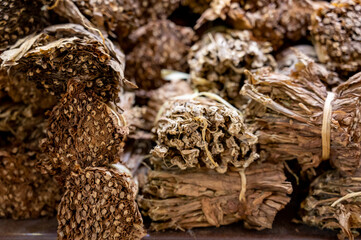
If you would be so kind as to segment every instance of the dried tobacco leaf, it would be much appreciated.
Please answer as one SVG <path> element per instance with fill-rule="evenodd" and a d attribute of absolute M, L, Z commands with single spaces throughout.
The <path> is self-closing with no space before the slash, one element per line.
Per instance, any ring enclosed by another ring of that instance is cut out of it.
<path fill-rule="evenodd" d="M 0 217 L 19 219 L 36 218 L 46 216 L 52 216 L 56 212 L 56 208 L 61 197 L 61 188 L 53 178 L 47 175 L 42 175 L 36 167 L 38 159 L 37 155 L 39 152 L 38 145 L 38 141 L 34 141 L 30 146 L 26 144 L 12 144 L 12 145 L 0 148 Z"/>
<path fill-rule="evenodd" d="M 203 13 L 196 26 L 196 29 L 205 22 L 208 21 L 212 21 L 218 18 L 229 21 L 234 28 L 241 29 L 250 29 L 257 38 L 271 42 L 273 47 L 275 50 L 282 46 L 285 41 L 297 41 L 306 35 L 308 26 L 310 21 L 310 17 L 314 9 L 321 5 L 315 2 L 299 0 L 290 1 L 284 0 L 274 0 L 270 1 L 256 0 L 213 0 L 208 10 Z"/>
<path fill-rule="evenodd" d="M 222 173 L 226 172 L 229 164 L 236 167 L 246 167 L 257 158 L 256 147 L 257 138 L 247 127 L 244 123 L 243 116 L 234 108 L 210 98 L 193 95 L 185 95 L 167 102 L 162 108 L 157 122 L 154 131 L 157 135 L 157 145 L 152 151 L 152 155 L 158 159 L 154 164 L 162 164 L 170 166 L 175 165 L 182 169 L 206 166 L 205 167 L 216 170 Z"/>
<path fill-rule="evenodd" d="M 360 91 L 361 73 L 357 74 L 339 86 L 331 93 L 327 92 L 326 88 L 321 81 L 329 77 L 329 73 L 322 66 L 318 65 L 308 58 L 301 58 L 297 71 L 288 76 L 276 73 L 263 73 L 251 75 L 250 83 L 245 84 L 240 93 L 253 99 L 247 107 L 247 118 L 250 123 L 254 122 L 258 129 L 260 148 L 267 153 L 267 159 L 277 161 L 290 160 L 296 158 L 304 171 L 318 166 L 322 160 L 330 158 L 331 163 L 345 174 L 351 173 L 361 166 L 361 134 L 359 125 L 360 113 Z M 325 105 L 327 109 L 332 108 L 330 115 L 330 122 L 323 125 L 327 129 L 330 125 L 330 142 L 322 145 L 322 138 L 327 139 L 327 130 L 322 137 L 323 119 Z M 331 100 L 331 104 L 326 104 L 327 97 Z M 330 147 L 330 154 L 327 154 L 327 147 Z M 333 102 L 331 95 L 334 94 Z"/>
<path fill-rule="evenodd" d="M 41 5 L 37 1 L 25 0 L 5 0 L 0 2 L 0 53 L 8 48 L 12 45 L 18 40 L 30 34 L 39 30 L 44 26 L 46 21 L 44 13 L 41 9 Z"/>
<path fill-rule="evenodd" d="M 255 40 L 250 31 L 226 30 L 223 32 L 213 32 L 203 36 L 203 38 L 192 46 L 188 56 L 188 62 L 190 69 L 191 79 L 192 85 L 201 91 L 214 92 L 238 107 L 242 105 L 242 97 L 238 94 L 246 78 L 245 70 L 254 70 L 268 66 L 274 69 L 276 67 L 276 63 L 270 52 L 272 52 L 272 48 L 269 42 L 263 42 Z"/>
<path fill-rule="evenodd" d="M 143 227 L 143 222 L 136 202 L 137 186 L 133 180 L 129 171 L 123 166 L 116 168 L 89 167 L 77 173 L 73 172 L 67 179 L 66 186 L 66 191 L 61 200 L 58 210 L 58 239 L 119 239 L 132 240 L 140 239 L 145 236 L 145 231 Z"/>
<path fill-rule="evenodd" d="M 272 164 L 268 163 L 260 164 L 254 163 L 248 167 L 242 177 L 237 169 L 233 169 L 223 174 L 207 169 L 185 170 L 187 171 L 173 170 L 157 170 L 149 171 L 148 176 L 148 180 L 143 189 L 143 194 L 138 197 L 139 206 L 144 210 L 143 213 L 152 219 L 151 229 L 158 231 L 168 229 L 189 229 L 197 227 L 204 227 L 225 225 L 244 220 L 245 227 L 260 230 L 268 228 L 272 228 L 272 224 L 276 214 L 290 201 L 289 195 L 292 191 L 292 186 L 290 182 L 287 182 L 283 170 L 282 164 Z M 244 199 L 240 199 L 240 195 L 244 191 Z"/>
<path fill-rule="evenodd" d="M 359 168 L 356 173 L 351 177 L 344 177 L 337 171 L 329 171 L 315 179 L 311 186 L 310 194 L 302 204 L 302 220 L 307 224 L 314 226 L 336 230 L 340 230 L 339 238 L 342 239 L 346 238 L 350 239 L 354 239 L 354 236 L 359 235 L 356 229 L 361 229 L 361 219 L 360 215 L 361 209 L 361 172 Z"/>
<path fill-rule="evenodd" d="M 334 0 L 331 4 L 327 5 L 322 8 L 317 10 L 312 17 L 312 24 L 310 28 L 312 37 L 319 60 L 332 70 L 337 71 L 345 75 L 349 75 L 361 71 L 361 0 Z"/>
<path fill-rule="evenodd" d="M 181 3 L 182 5 L 187 6 L 191 8 L 193 12 L 201 14 L 202 13 L 208 9 L 212 0 L 200 0 L 196 1 L 190 0 L 182 0 Z"/>
<path fill-rule="evenodd" d="M 53 174 L 59 174 L 64 177 L 77 166 L 84 168 L 88 166 L 103 166 L 120 161 L 119 157 L 124 145 L 124 140 L 128 132 L 128 129 L 122 115 L 112 108 L 110 104 L 103 103 L 97 95 L 90 91 L 86 91 L 86 87 L 79 81 L 73 80 L 69 81 L 68 91 L 57 105 L 53 109 L 48 120 L 47 138 L 43 143 L 44 152 L 48 154 L 48 158 L 42 162 L 42 167 Z"/>
<path fill-rule="evenodd" d="M 18 81 L 27 81 L 34 82 L 39 89 L 44 89 L 59 98 L 66 90 L 68 80 L 76 76 L 86 83 L 88 88 L 90 88 L 105 100 L 115 99 L 118 95 L 120 85 L 126 81 L 123 74 L 124 66 L 124 55 L 107 39 L 102 39 L 96 35 L 89 32 L 79 25 L 73 24 L 63 24 L 49 27 L 44 29 L 40 34 L 28 36 L 20 41 L 9 50 L 3 53 L 0 57 L 3 60 L 2 67 L 7 69 L 10 77 L 16 78 L 20 73 L 24 79 Z"/>
<path fill-rule="evenodd" d="M 127 61 L 127 67 L 125 72 L 127 79 L 131 80 L 137 84 L 142 89 L 146 89 L 147 90 L 157 88 L 163 85 L 164 81 L 161 76 L 161 69 L 171 69 L 185 72 L 187 69 L 186 55 L 187 55 L 194 36 L 194 32 L 191 28 L 178 26 L 168 20 L 160 20 L 151 22 L 132 33 L 129 38 L 136 45 L 126 57 Z"/>
<path fill-rule="evenodd" d="M 144 25 L 151 21 L 155 21 L 161 19 L 166 19 L 171 15 L 174 10 L 178 8 L 181 0 L 160 0 L 162 1 L 156 0 L 139 0 L 139 5 L 141 10 L 141 14 L 140 18 L 142 23 L 142 25 Z"/>

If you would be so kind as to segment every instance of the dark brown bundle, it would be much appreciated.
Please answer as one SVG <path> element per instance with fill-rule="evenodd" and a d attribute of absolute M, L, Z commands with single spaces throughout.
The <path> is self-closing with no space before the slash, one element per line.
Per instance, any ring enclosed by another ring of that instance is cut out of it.
<path fill-rule="evenodd" d="M 272 52 L 272 48 L 269 42 L 263 42 L 255 40 L 250 31 L 225 30 L 224 32 L 217 32 L 209 33 L 203 37 L 200 41 L 193 45 L 188 56 L 188 62 L 190 70 L 192 84 L 200 91 L 205 91 L 214 92 L 235 105 L 241 102 L 239 92 L 246 78 L 245 70 L 255 70 L 267 66 L 275 68 L 276 63 L 270 52 Z"/>
<path fill-rule="evenodd" d="M 44 151 L 48 154 L 48 161 L 42 162 L 42 166 L 53 174 L 57 173 L 64 176 L 74 169 L 78 166 L 82 168 L 89 166 L 105 166 L 111 163 L 115 163 L 119 161 L 119 157 L 124 145 L 124 140 L 128 130 L 124 118 L 109 104 L 103 103 L 97 95 L 90 91 L 85 91 L 86 87 L 78 81 L 73 80 L 69 82 L 68 91 L 57 105 L 53 109 L 48 120 L 47 138 L 43 144 Z"/>
<path fill-rule="evenodd" d="M 310 28 L 313 40 L 319 60 L 332 70 L 348 75 L 361 71 L 361 0 L 335 0 L 330 4 L 324 6 L 324 7 L 317 10 L 312 17 L 312 24 Z"/>
<path fill-rule="evenodd" d="M 36 1 L 26 0 L 4 0 L 0 2 L 0 53 L 5 50 L 10 46 L 14 44 L 18 40 L 28 35 L 41 29 L 45 22 L 45 17 L 43 11 L 41 11 L 41 4 Z"/>
<path fill-rule="evenodd" d="M 212 21 L 218 18 L 229 21 L 236 29 L 250 29 L 257 38 L 271 42 L 274 49 L 278 49 L 287 40 L 296 41 L 307 35 L 307 29 L 313 9 L 319 5 L 308 1 L 298 0 L 291 1 L 285 0 L 274 0 L 270 1 L 258 0 L 245 0 L 221 1 L 213 0 L 208 10 L 203 13 L 196 26 L 198 27 L 208 20 L 208 21 Z"/>
<path fill-rule="evenodd" d="M 126 75 L 128 79 L 133 81 L 142 89 L 146 89 L 147 90 L 157 88 L 164 84 L 161 74 L 161 69 L 169 69 L 181 71 L 187 71 L 187 62 L 186 55 L 187 55 L 194 36 L 194 32 L 191 28 L 178 26 L 168 20 L 161 20 L 151 22 L 135 31 L 130 36 L 131 41 L 136 45 L 127 56 L 127 64 Z"/>
<path fill-rule="evenodd" d="M 124 80 L 123 70 L 124 68 L 124 56 L 108 39 L 102 39 L 96 35 L 84 29 L 82 26 L 74 24 L 64 24 L 49 27 L 44 29 L 41 33 L 35 36 L 32 35 L 22 40 L 22 44 L 18 44 L 11 49 L 5 52 L 0 56 L 3 61 L 2 67 L 7 68 L 11 78 L 20 75 L 30 82 L 34 82 L 39 89 L 44 89 L 59 98 L 66 90 L 68 80 L 79 75 L 80 80 L 86 83 L 87 87 L 91 89 L 105 100 L 114 99 L 118 96 L 119 89 Z"/>
<path fill-rule="evenodd" d="M 175 9 L 177 9 L 181 0 L 138 0 L 141 11 L 140 20 L 141 18 L 142 26 L 146 24 L 150 21 L 154 21 L 160 19 L 167 19 L 172 13 Z"/>
<path fill-rule="evenodd" d="M 90 167 L 80 171 L 79 173 L 73 173 L 67 178 L 66 187 L 66 191 L 61 200 L 58 210 L 58 239 L 117 239 L 132 240 L 140 239 L 145 235 L 145 231 L 143 227 L 143 222 L 136 203 L 137 186 L 133 180 L 129 171 L 123 166 L 118 166 L 118 168 L 96 168 Z"/>
<path fill-rule="evenodd" d="M 261 73 L 252 75 L 250 81 L 242 89 L 242 94 L 253 99 L 247 107 L 247 116 L 250 123 L 254 122 L 258 129 L 260 148 L 266 152 L 269 160 L 278 161 L 288 160 L 296 158 L 301 166 L 303 171 L 318 166 L 322 160 L 330 159 L 331 163 L 344 173 L 351 173 L 361 166 L 361 150 L 360 105 L 361 73 L 355 75 L 346 82 L 337 87 L 331 94 L 321 82 L 330 77 L 329 72 L 309 59 L 303 58 L 297 66 L 298 70 L 289 76 L 275 73 Z"/>
<path fill-rule="evenodd" d="M 29 146 L 25 144 L 19 145 L 13 144 L 10 146 L 0 148 L 0 217 L 20 219 L 36 218 L 46 216 L 52 216 L 56 212 L 56 208 L 61 197 L 61 188 L 55 180 L 51 177 L 46 175 L 42 175 L 36 166 L 38 160 L 36 155 L 40 152 L 37 148 L 38 142 L 34 142 Z"/>
<path fill-rule="evenodd" d="M 201 169 L 181 171 L 177 170 L 171 171 L 149 171 L 148 176 L 148 180 L 143 189 L 143 195 L 138 198 L 140 207 L 144 210 L 143 213 L 152 219 L 151 229 L 158 231 L 168 229 L 189 229 L 197 227 L 204 227 L 226 225 L 243 220 L 245 227 L 260 230 L 268 228 L 272 228 L 272 224 L 276 214 L 280 210 L 290 201 L 289 195 L 292 191 L 292 186 L 290 182 L 287 182 L 283 170 L 282 164 L 275 165 L 268 163 L 261 164 L 253 163 L 241 175 L 235 168 L 224 174 L 221 174 L 209 169 Z"/>
<path fill-rule="evenodd" d="M 361 170 L 360 169 L 351 177 L 344 177 L 337 171 L 329 171 L 319 177 L 312 183 L 309 195 L 302 204 L 302 220 L 307 224 L 314 226 L 336 230 L 341 230 L 339 237 L 341 239 L 347 238 L 352 239 L 359 234 L 356 229 L 361 229 L 361 218 L 360 214 L 361 210 Z"/>
<path fill-rule="evenodd" d="M 200 167 L 205 167 L 216 170 L 221 173 L 226 172 L 229 164 L 236 167 L 246 167 L 256 159 L 258 158 L 255 147 L 258 138 L 250 131 L 244 123 L 243 116 L 234 108 L 228 104 L 218 102 L 213 99 L 196 94 L 194 95 L 185 95 L 169 101 L 161 108 L 154 131 L 157 135 L 157 145 L 152 151 L 153 156 L 159 160 L 160 164 L 168 166 L 176 165 L 181 169 Z"/>

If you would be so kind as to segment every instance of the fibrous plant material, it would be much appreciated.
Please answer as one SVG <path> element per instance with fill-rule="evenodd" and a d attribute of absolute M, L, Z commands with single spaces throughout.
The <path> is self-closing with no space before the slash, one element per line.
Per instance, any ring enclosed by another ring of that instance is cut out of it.
<path fill-rule="evenodd" d="M 39 154 L 39 149 L 36 148 L 38 142 L 33 142 L 31 148 L 25 144 L 16 145 L 16 144 L 0 148 L 0 217 L 19 219 L 35 218 L 54 215 L 56 211 L 56 208 L 61 197 L 61 188 L 53 178 L 47 175 L 42 175 L 36 167 L 37 161 L 37 154 Z"/>
<path fill-rule="evenodd" d="M 47 137 L 43 144 L 44 151 L 48 154 L 47 159 L 42 162 L 42 167 L 51 173 L 65 176 L 71 171 L 78 167 L 84 168 L 88 166 L 105 166 L 111 163 L 115 163 L 119 161 L 119 157 L 124 145 L 124 141 L 128 131 L 125 121 L 121 114 L 109 104 L 103 103 L 97 95 L 90 91 L 85 91 L 86 87 L 79 81 L 73 80 L 69 82 L 68 91 L 61 100 L 54 108 L 50 114 L 48 121 Z"/>
<path fill-rule="evenodd" d="M 193 12 L 201 14 L 208 9 L 212 0 L 200 0 L 196 1 L 190 0 L 182 0 L 181 4 L 185 6 L 187 6 L 191 8 Z"/>
<path fill-rule="evenodd" d="M 162 1 L 156 0 L 139 0 L 139 4 L 141 11 L 141 15 L 140 17 L 142 25 L 144 25 L 150 21 L 155 21 L 161 19 L 167 19 L 172 13 L 175 9 L 177 9 L 181 0 L 160 0 Z"/>
<path fill-rule="evenodd" d="M 155 157 L 154 164 L 158 164 L 170 166 L 175 165 L 182 169 L 200 167 L 206 167 L 217 171 L 223 173 L 227 171 L 229 165 L 237 167 L 246 167 L 259 157 L 255 150 L 256 146 L 257 138 L 247 127 L 244 123 L 243 116 L 233 107 L 217 101 L 208 97 L 201 97 L 199 93 L 194 95 L 185 95 L 169 101 L 160 109 L 160 113 L 155 126 L 154 131 L 157 135 L 157 145 L 152 151 L 152 155 Z"/>
<path fill-rule="evenodd" d="M 68 80 L 76 76 L 82 80 L 86 85 L 106 101 L 117 97 L 121 84 L 125 82 L 123 72 L 125 63 L 124 56 L 121 51 L 114 46 L 109 40 L 102 38 L 88 31 L 79 25 L 73 24 L 62 24 L 53 26 L 46 28 L 38 35 L 31 35 L 19 42 L 9 50 L 3 53 L 0 57 L 3 61 L 2 66 L 8 70 L 10 77 L 17 76 L 21 74 L 27 81 L 34 82 L 39 89 L 44 89 L 51 94 L 60 97 L 66 90 L 68 84 Z"/>
<path fill-rule="evenodd" d="M 123 166 L 116 169 L 112 168 L 90 167 L 78 172 L 73 172 L 67 179 L 65 193 L 62 198 L 58 210 L 58 239 L 119 239 L 132 240 L 140 239 L 145 236 L 145 231 L 143 227 L 143 222 L 136 202 L 137 186 L 133 180 L 129 171 Z"/>
<path fill-rule="evenodd" d="M 41 11 L 41 5 L 37 1 L 25 0 L 4 0 L 0 2 L 0 53 L 8 48 L 12 45 L 18 40 L 28 35 L 41 29 L 45 22 L 45 17 L 43 11 Z"/>
<path fill-rule="evenodd" d="M 222 226 L 243 220 L 245 227 L 260 230 L 268 228 L 272 228 L 272 224 L 276 214 L 290 201 L 289 195 L 292 191 L 292 186 L 290 182 L 287 182 L 283 170 L 282 164 L 278 164 L 274 165 L 269 163 L 259 164 L 255 163 L 246 169 L 242 176 L 235 168 L 224 174 L 221 174 L 209 169 L 201 169 L 181 171 L 179 170 L 157 170 L 149 171 L 148 176 L 148 180 L 143 189 L 142 195 L 138 197 L 139 206 L 144 210 L 143 213 L 152 219 L 151 229 L 158 231 L 168 229 L 189 229 L 197 227 Z M 244 197 L 240 200 L 243 191 Z"/>
<path fill-rule="evenodd" d="M 207 91 L 216 93 L 233 104 L 240 105 L 241 103 L 239 92 L 247 76 L 245 70 L 252 71 L 267 66 L 275 69 L 276 63 L 270 52 L 272 52 L 272 48 L 270 43 L 255 40 L 250 31 L 226 30 L 223 32 L 212 32 L 204 35 L 202 39 L 193 45 L 188 56 L 188 63 L 190 68 L 191 80 L 194 87 L 201 91 Z"/>
<path fill-rule="evenodd" d="M 351 173 L 361 166 L 361 152 L 360 145 L 361 141 L 360 122 L 360 101 L 361 93 L 359 88 L 361 81 L 361 73 L 355 75 L 346 82 L 337 87 L 332 93 L 327 91 L 321 80 L 329 78 L 329 73 L 310 59 L 303 58 L 298 65 L 298 71 L 293 73 L 289 76 L 276 73 L 265 73 L 255 74 L 250 77 L 250 82 L 243 86 L 241 93 L 253 99 L 247 107 L 247 118 L 249 123 L 255 123 L 257 127 L 260 146 L 268 155 L 267 159 L 277 161 L 290 160 L 296 158 L 304 171 L 318 166 L 322 160 L 330 159 L 331 163 L 345 174 Z"/>
<path fill-rule="evenodd" d="M 360 216 L 361 208 L 361 172 L 360 169 L 352 176 L 348 177 L 344 177 L 337 171 L 329 171 L 319 177 L 312 183 L 309 195 L 302 204 L 302 220 L 307 224 L 314 226 L 336 230 L 340 230 L 339 238 L 342 239 L 346 238 L 351 239 L 360 234 L 356 231 L 361 228 L 361 220 Z"/>
<path fill-rule="evenodd" d="M 128 80 L 132 80 L 134 82 L 142 89 L 146 89 L 147 90 L 157 88 L 164 84 L 164 80 L 162 80 L 161 71 L 163 69 L 170 69 L 185 72 L 187 71 L 186 55 L 187 55 L 194 36 L 194 32 L 191 28 L 178 26 L 168 20 L 160 20 L 151 22 L 132 33 L 129 38 L 133 42 L 135 47 L 132 50 L 126 57 L 127 61 L 126 76 Z"/>
<path fill-rule="evenodd" d="M 324 63 L 332 70 L 348 75 L 361 71 L 361 21 L 360 17 L 361 13 L 361 0 L 337 0 L 317 10 L 312 17 L 311 32 L 312 37 L 316 50 L 320 62 Z"/>
<path fill-rule="evenodd" d="M 203 13 L 196 26 L 197 28 L 206 21 L 212 21 L 218 18 L 229 21 L 234 28 L 241 29 L 250 29 L 257 38 L 271 42 L 274 49 L 278 49 L 287 40 L 296 41 L 306 36 L 308 26 L 310 21 L 310 17 L 313 11 L 318 5 L 309 1 L 297 0 L 292 1 L 282 0 L 262 1 L 264 0 L 238 0 L 234 1 L 228 0 L 213 0 L 208 10 Z"/>

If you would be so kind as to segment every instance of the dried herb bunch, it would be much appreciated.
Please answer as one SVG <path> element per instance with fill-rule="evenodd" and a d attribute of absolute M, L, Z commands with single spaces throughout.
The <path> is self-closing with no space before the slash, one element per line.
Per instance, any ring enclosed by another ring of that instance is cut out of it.
<path fill-rule="evenodd" d="M 270 43 L 255 40 L 250 31 L 226 30 L 223 32 L 215 32 L 204 35 L 202 39 L 193 45 L 188 56 L 188 62 L 190 70 L 192 84 L 201 91 L 209 91 L 217 94 L 234 104 L 239 102 L 239 92 L 246 78 L 245 70 L 255 70 L 267 66 L 275 68 L 276 62 L 270 53 L 272 50 Z"/>
<path fill-rule="evenodd" d="M 226 172 L 229 164 L 236 167 L 246 167 L 256 159 L 258 158 L 255 147 L 258 138 L 250 131 L 244 123 L 243 117 L 235 108 L 207 97 L 202 97 L 197 95 L 185 95 L 176 99 L 166 102 L 160 111 L 159 118 L 154 129 L 157 136 L 157 146 L 152 150 L 152 154 L 155 158 L 154 163 L 170 166 L 175 165 L 182 169 L 206 166 L 205 167 L 216 170 L 221 173 Z"/>
<path fill-rule="evenodd" d="M 278 0 L 267 1 L 261 0 L 245 0 L 225 1 L 213 0 L 208 10 L 203 13 L 196 26 L 198 27 L 208 20 L 212 21 L 218 18 L 229 21 L 236 29 L 250 29 L 257 38 L 271 42 L 274 49 L 278 49 L 286 41 L 296 41 L 307 35 L 307 30 L 313 10 L 318 4 L 309 1 L 295 0 L 296 1 Z"/>
<path fill-rule="evenodd" d="M 252 75 L 249 83 L 245 84 L 241 93 L 253 99 L 247 107 L 248 121 L 257 124 L 260 148 L 268 154 L 267 159 L 277 161 L 289 160 L 296 158 L 301 166 L 303 171 L 318 166 L 322 160 L 330 158 L 331 163 L 344 173 L 351 173 L 361 166 L 360 158 L 361 154 L 360 144 L 361 136 L 359 125 L 360 113 L 360 91 L 361 73 L 357 74 L 336 88 L 333 93 L 328 93 L 321 81 L 330 77 L 326 69 L 304 57 L 298 65 L 298 71 L 294 72 L 289 76 L 276 73 L 261 73 Z M 323 119 L 324 111 L 331 112 Z"/>
<path fill-rule="evenodd" d="M 0 217 L 20 219 L 36 218 L 46 216 L 51 216 L 55 214 L 57 205 L 61 197 L 61 189 L 57 182 L 51 177 L 47 175 L 42 175 L 36 166 L 38 160 L 37 155 L 40 151 L 37 147 L 37 141 L 30 144 L 13 144 L 0 148 L 0 166 L 1 170 L 0 175 Z"/>
<path fill-rule="evenodd" d="M 68 91 L 51 112 L 48 121 L 47 137 L 43 144 L 44 151 L 48 154 L 48 158 L 42 162 L 42 166 L 52 174 L 57 173 L 64 176 L 74 169 L 78 166 L 82 168 L 89 166 L 105 166 L 119 161 L 119 157 L 124 145 L 124 141 L 128 131 L 125 120 L 117 110 L 113 109 L 111 104 L 103 103 L 97 95 L 90 91 L 86 91 L 86 86 L 79 81 L 73 80 L 69 82 Z"/>
<path fill-rule="evenodd" d="M 113 168 L 89 167 L 83 170 L 78 173 L 74 172 L 68 177 L 66 184 L 66 190 L 61 200 L 58 210 L 58 239 L 119 239 L 132 240 L 140 239 L 145 235 L 145 231 L 143 227 L 143 222 L 136 203 L 137 187 L 132 178 L 128 170 L 123 166 L 122 168 L 114 169 Z"/>
<path fill-rule="evenodd" d="M 129 37 L 135 46 L 130 53 L 126 56 L 127 62 L 126 77 L 134 82 L 142 89 L 146 89 L 147 90 L 157 88 L 163 85 L 164 83 L 161 76 L 161 69 L 171 69 L 186 72 L 187 68 L 186 56 L 188 52 L 194 36 L 194 32 L 191 28 L 178 26 L 168 20 L 160 20 L 151 22 L 132 33 Z"/>
<path fill-rule="evenodd" d="M 268 228 L 272 228 L 272 224 L 276 214 L 280 210 L 290 201 L 289 195 L 292 191 L 292 186 L 290 182 L 287 182 L 283 170 L 282 164 L 272 164 L 268 163 L 260 164 L 254 163 L 245 170 L 244 178 L 241 177 L 237 169 L 233 169 L 224 174 L 221 174 L 209 169 L 185 170 L 187 171 L 173 170 L 149 171 L 148 176 L 148 180 L 143 189 L 143 195 L 139 196 L 138 200 L 140 207 L 144 210 L 143 213 L 152 219 L 151 229 L 158 231 L 168 229 L 189 229 L 197 227 L 204 227 L 226 225 L 243 220 L 245 227 L 260 230 Z M 244 194 L 244 198 L 240 199 L 241 194 Z"/>
<path fill-rule="evenodd" d="M 45 22 L 45 15 L 41 9 L 41 5 L 37 1 L 25 0 L 4 0 L 0 2 L 0 53 L 5 50 L 12 45 L 18 40 L 28 35 L 41 29 Z"/>
<path fill-rule="evenodd" d="M 311 32 L 312 37 L 319 60 L 327 65 L 332 70 L 336 70 L 345 75 L 349 75 L 356 72 L 361 71 L 361 21 L 360 17 L 361 13 L 361 1 L 357 0 L 338 0 L 317 10 L 312 17 Z"/>
<path fill-rule="evenodd" d="M 358 171 L 351 177 L 344 177 L 337 171 L 329 171 L 319 177 L 312 183 L 309 195 L 302 204 L 302 220 L 307 224 L 314 226 L 336 230 L 341 230 L 338 238 L 342 239 L 346 238 L 350 239 L 354 239 L 354 235 L 360 235 L 356 230 L 361 228 L 361 220 L 360 216 L 361 208 L 361 172 L 359 168 Z"/>
<path fill-rule="evenodd" d="M 2 66 L 8 69 L 10 77 L 15 76 L 22 73 L 23 77 L 32 82 L 35 82 L 39 89 L 44 89 L 53 95 L 60 97 L 66 90 L 68 80 L 76 76 L 81 76 L 81 80 L 87 83 L 87 88 L 90 88 L 105 100 L 115 99 L 124 80 L 123 72 L 124 68 L 124 55 L 107 39 L 102 39 L 86 30 L 82 26 L 74 24 L 64 24 L 47 27 L 38 35 L 32 35 L 22 40 L 23 41 L 1 55 L 3 62 Z"/>

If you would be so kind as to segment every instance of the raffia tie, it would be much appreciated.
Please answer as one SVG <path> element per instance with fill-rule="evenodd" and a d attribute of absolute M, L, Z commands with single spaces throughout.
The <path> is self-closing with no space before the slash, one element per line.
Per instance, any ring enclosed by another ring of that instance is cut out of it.
<path fill-rule="evenodd" d="M 322 130 L 321 134 L 322 140 L 322 158 L 323 160 L 327 160 L 329 158 L 330 154 L 330 145 L 331 127 L 332 107 L 332 102 L 335 96 L 335 94 L 329 91 L 326 100 L 324 104 L 323 114 L 322 125 Z"/>

